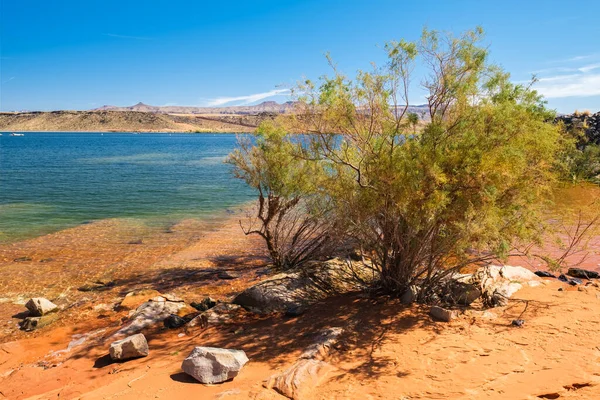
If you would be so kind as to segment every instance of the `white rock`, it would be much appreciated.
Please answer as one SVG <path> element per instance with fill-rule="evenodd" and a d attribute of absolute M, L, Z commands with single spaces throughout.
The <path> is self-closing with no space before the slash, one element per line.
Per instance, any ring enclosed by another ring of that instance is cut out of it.
<path fill-rule="evenodd" d="M 30 312 L 31 316 L 42 316 L 51 312 L 56 311 L 58 307 L 54 303 L 44 298 L 32 298 L 24 305 Z"/>
<path fill-rule="evenodd" d="M 149 353 L 149 348 L 145 336 L 142 334 L 137 334 L 128 337 L 122 340 L 116 341 L 111 344 L 109 351 L 111 359 L 118 361 L 147 356 Z"/>
<path fill-rule="evenodd" d="M 296 400 L 309 399 L 313 398 L 312 393 L 315 388 L 326 379 L 328 373 L 334 369 L 331 365 L 323 361 L 314 359 L 300 359 L 289 368 L 281 373 L 273 375 L 265 382 L 264 386 L 269 389 L 274 389 L 286 397 Z"/>
<path fill-rule="evenodd" d="M 446 322 L 450 322 L 452 320 L 457 318 L 459 314 L 460 313 L 456 310 L 448 310 L 438 306 L 432 306 L 430 310 L 430 314 L 434 319 Z"/>
<path fill-rule="evenodd" d="M 220 383 L 232 379 L 237 376 L 244 365 L 249 361 L 244 351 L 240 350 L 227 349 L 207 347 L 196 347 L 183 362 L 182 367 L 183 371 L 200 382 L 206 384 Z"/>
<path fill-rule="evenodd" d="M 185 302 L 176 302 L 164 300 L 153 300 L 144 303 L 129 315 L 132 319 L 131 322 L 119 330 L 115 335 L 129 335 L 138 332 L 147 327 L 162 321 L 172 314 L 178 314 L 179 310 L 186 307 Z"/>
<path fill-rule="evenodd" d="M 487 273 L 492 279 L 496 281 L 500 278 L 503 278 L 510 281 L 522 283 L 532 281 L 538 281 L 541 279 L 531 271 L 525 268 L 518 266 L 499 266 L 491 265 L 487 267 L 483 267 L 487 270 Z"/>

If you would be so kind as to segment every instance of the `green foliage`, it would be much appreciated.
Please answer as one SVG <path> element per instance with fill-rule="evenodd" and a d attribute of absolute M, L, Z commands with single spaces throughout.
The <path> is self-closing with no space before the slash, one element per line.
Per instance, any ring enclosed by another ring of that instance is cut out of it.
<path fill-rule="evenodd" d="M 560 128 L 547 122 L 554 116 L 544 106 L 543 100 L 531 87 L 511 83 L 508 74 L 487 63 L 487 50 L 480 46 L 484 32 L 478 28 L 457 37 L 425 29 L 419 42 L 392 42 L 387 45 L 388 64 L 371 72 L 360 71 L 352 81 L 334 69 L 333 77 L 323 77 L 318 85 L 309 81 L 299 86 L 300 100 L 299 115 L 287 130 L 309 132 L 302 146 L 286 141 L 282 165 L 270 185 L 303 179 L 295 173 L 310 174 L 304 184 L 292 186 L 299 194 L 331 204 L 348 240 L 357 244 L 372 263 L 381 285 L 387 290 L 400 293 L 416 282 L 423 288 L 422 297 L 430 296 L 443 277 L 449 272 L 471 264 L 506 256 L 516 240 L 536 240 L 540 232 L 540 213 L 556 173 L 556 159 L 561 149 Z M 429 122 L 417 133 L 417 119 L 407 113 L 412 73 L 416 62 L 421 62 L 430 71 L 422 86 L 427 93 Z"/>
<path fill-rule="evenodd" d="M 571 176 L 575 181 L 588 180 L 592 182 L 600 184 L 600 145 L 589 144 L 581 150 L 578 149 L 571 152 L 571 168 L 570 170 Z"/>
<path fill-rule="evenodd" d="M 328 251 L 330 243 L 334 242 L 330 233 L 334 220 L 326 218 L 329 213 L 329 207 L 318 197 L 308 195 L 315 191 L 319 184 L 317 170 L 319 164 L 300 159 L 295 156 L 298 144 L 293 142 L 280 125 L 268 119 L 260 125 L 255 134 L 255 144 L 247 137 L 239 137 L 239 148 L 229 155 L 227 162 L 233 165 L 233 172 L 236 177 L 243 180 L 258 192 L 258 202 L 254 217 L 250 216 L 244 229 L 246 234 L 258 234 L 264 239 L 275 268 L 281 270 L 298 267 Z"/>

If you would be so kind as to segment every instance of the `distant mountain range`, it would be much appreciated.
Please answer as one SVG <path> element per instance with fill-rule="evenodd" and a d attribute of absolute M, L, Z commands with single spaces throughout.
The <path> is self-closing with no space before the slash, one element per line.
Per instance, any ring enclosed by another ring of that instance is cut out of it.
<path fill-rule="evenodd" d="M 271 113 L 280 114 L 293 112 L 295 102 L 290 101 L 281 104 L 273 101 L 266 101 L 256 105 L 220 107 L 205 107 L 183 106 L 154 106 L 145 104 L 141 102 L 132 106 L 121 107 L 117 106 L 107 105 L 91 110 L 92 111 L 131 111 L 157 113 L 176 114 L 249 114 L 254 115 L 262 113 Z"/>
<path fill-rule="evenodd" d="M 176 114 L 190 114 L 211 115 L 226 114 L 249 115 L 257 115 L 262 113 L 281 114 L 292 113 L 297 102 L 289 101 L 281 104 L 274 101 L 266 101 L 256 105 L 240 106 L 218 107 L 169 106 L 154 106 L 145 104 L 141 102 L 132 106 L 128 106 L 122 107 L 118 106 L 106 105 L 89 111 L 132 111 L 153 113 Z M 410 105 L 407 111 L 418 114 L 422 119 L 427 119 L 428 108 L 427 105 Z"/>

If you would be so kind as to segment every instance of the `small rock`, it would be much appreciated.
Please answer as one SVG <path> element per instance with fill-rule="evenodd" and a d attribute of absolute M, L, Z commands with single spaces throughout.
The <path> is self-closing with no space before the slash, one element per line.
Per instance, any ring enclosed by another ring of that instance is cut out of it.
<path fill-rule="evenodd" d="M 86 284 L 78 288 L 77 290 L 83 292 L 106 291 L 116 286 L 116 282 L 112 281 L 108 282 L 94 282 Z"/>
<path fill-rule="evenodd" d="M 133 358 L 144 357 L 149 354 L 149 348 L 145 337 L 142 333 L 133 335 L 121 340 L 113 342 L 110 346 L 109 352 L 112 360 L 121 361 Z"/>
<path fill-rule="evenodd" d="M 418 296 L 419 291 L 419 287 L 414 285 L 411 285 L 402 295 L 400 298 L 401 303 L 405 305 L 409 305 L 415 302 Z"/>
<path fill-rule="evenodd" d="M 584 279 L 599 279 L 600 277 L 600 273 L 599 273 L 595 271 L 586 270 L 578 268 L 569 268 L 567 274 L 568 275 L 572 277 Z"/>
<path fill-rule="evenodd" d="M 521 319 L 516 319 L 518 320 L 513 320 L 511 323 L 512 326 L 521 327 L 524 325 L 525 321 Z"/>
<path fill-rule="evenodd" d="M 231 280 L 239 278 L 240 275 L 234 272 L 228 271 L 220 271 L 217 276 L 219 279 L 226 280 Z"/>
<path fill-rule="evenodd" d="M 186 324 L 186 320 L 183 318 L 175 314 L 170 314 L 163 322 L 164 326 L 167 328 L 171 329 L 175 329 L 180 327 Z"/>
<path fill-rule="evenodd" d="M 191 306 L 199 311 L 206 311 L 216 306 L 217 305 L 217 301 L 216 301 L 210 297 L 206 297 L 200 302 L 193 302 L 190 304 Z"/>
<path fill-rule="evenodd" d="M 291 306 L 287 308 L 284 315 L 291 318 L 300 316 L 306 312 L 306 307 L 305 307 L 301 305 L 294 305 L 296 306 Z"/>
<path fill-rule="evenodd" d="M 32 258 L 28 257 L 20 257 L 15 259 L 14 258 L 14 262 L 27 262 L 32 261 Z"/>
<path fill-rule="evenodd" d="M 452 320 L 457 318 L 459 314 L 457 310 L 448 310 L 438 306 L 432 306 L 430 310 L 430 314 L 434 319 L 446 322 L 450 322 Z"/>
<path fill-rule="evenodd" d="M 29 311 L 32 316 L 42 316 L 49 313 L 57 310 L 57 305 L 44 298 L 32 298 L 24 305 Z"/>
<path fill-rule="evenodd" d="M 580 279 L 576 278 L 570 278 L 563 274 L 562 274 L 557 278 L 561 281 L 567 283 L 572 286 L 580 285 L 583 283 Z"/>
<path fill-rule="evenodd" d="M 481 290 L 477 286 L 473 284 L 458 282 L 454 282 L 451 286 L 450 292 L 451 300 L 457 304 L 468 306 L 469 305 L 479 298 L 482 294 Z"/>
<path fill-rule="evenodd" d="M 28 332 L 33 330 L 42 328 L 50 324 L 58 319 L 58 314 L 48 314 L 50 315 L 45 315 L 41 317 L 28 317 L 23 320 L 20 324 L 21 329 Z"/>
<path fill-rule="evenodd" d="M 225 349 L 208 347 L 196 347 L 183 362 L 182 367 L 183 371 L 200 382 L 206 384 L 211 384 L 220 383 L 232 379 L 237 376 L 244 365 L 249 361 L 244 351 L 240 350 Z"/>
<path fill-rule="evenodd" d="M 547 271 L 536 271 L 535 274 L 536 275 L 540 277 L 556 278 L 557 277 L 553 274 Z"/>

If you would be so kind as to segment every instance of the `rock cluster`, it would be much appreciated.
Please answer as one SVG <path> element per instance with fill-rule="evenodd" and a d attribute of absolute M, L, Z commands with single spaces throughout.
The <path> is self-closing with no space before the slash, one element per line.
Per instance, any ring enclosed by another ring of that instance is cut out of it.
<path fill-rule="evenodd" d="M 58 306 L 44 298 L 31 298 L 25 305 L 29 313 L 20 324 L 22 330 L 29 332 L 43 327 L 55 321 L 59 317 L 54 313 L 58 310 Z"/>
<path fill-rule="evenodd" d="M 188 307 L 183 300 L 168 294 L 157 296 L 142 304 L 132 313 L 130 322 L 119 330 L 115 335 L 130 335 L 138 332 L 147 327 L 163 321 L 172 315 L 177 315 Z"/>
<path fill-rule="evenodd" d="M 562 122 L 567 129 L 581 129 L 585 132 L 587 144 L 588 143 L 600 144 L 600 111 L 594 114 L 584 113 L 575 113 L 573 114 L 560 116 L 556 118 L 556 122 Z"/>
<path fill-rule="evenodd" d="M 40 317 L 51 312 L 56 311 L 58 307 L 50 301 L 44 298 L 32 298 L 24 305 L 29 311 L 30 315 L 34 317 Z"/>

